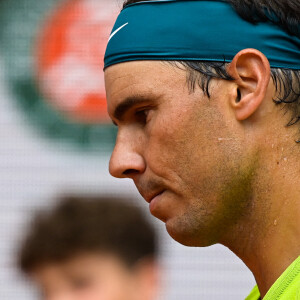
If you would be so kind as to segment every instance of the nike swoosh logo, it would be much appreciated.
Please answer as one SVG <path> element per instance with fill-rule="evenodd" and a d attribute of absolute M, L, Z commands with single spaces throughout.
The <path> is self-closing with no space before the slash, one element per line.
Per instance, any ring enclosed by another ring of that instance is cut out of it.
<path fill-rule="evenodd" d="M 129 24 L 128 22 L 126 23 L 125 24 L 121 26 L 112 33 L 109 38 L 108 41 L 109 42 L 113 36 L 117 33 L 123 28 Z"/>

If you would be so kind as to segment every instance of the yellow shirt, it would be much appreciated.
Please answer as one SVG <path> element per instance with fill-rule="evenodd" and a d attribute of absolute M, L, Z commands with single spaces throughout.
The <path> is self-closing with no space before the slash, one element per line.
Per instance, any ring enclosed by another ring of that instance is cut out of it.
<path fill-rule="evenodd" d="M 276 281 L 269 290 L 263 299 L 264 300 L 300 300 L 300 255 L 284 272 Z M 260 293 L 256 285 L 250 294 L 245 300 L 256 300 L 260 299 Z"/>

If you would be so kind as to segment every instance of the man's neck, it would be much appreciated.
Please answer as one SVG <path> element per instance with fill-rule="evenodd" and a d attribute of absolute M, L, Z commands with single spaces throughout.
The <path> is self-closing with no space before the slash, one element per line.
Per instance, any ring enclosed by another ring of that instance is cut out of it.
<path fill-rule="evenodd" d="M 295 163 L 282 156 L 281 160 L 274 161 L 270 168 L 266 168 L 261 174 L 265 174 L 258 179 L 255 188 L 255 194 L 252 200 L 252 211 L 228 233 L 222 243 L 240 257 L 253 273 L 259 288 L 262 298 L 284 271 L 300 254 L 300 186 L 298 181 L 299 176 L 295 169 Z"/>

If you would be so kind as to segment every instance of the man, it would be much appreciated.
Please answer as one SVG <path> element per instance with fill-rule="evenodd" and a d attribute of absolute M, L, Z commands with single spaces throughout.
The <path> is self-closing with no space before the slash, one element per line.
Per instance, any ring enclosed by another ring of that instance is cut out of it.
<path fill-rule="evenodd" d="M 154 231 L 139 209 L 122 202 L 106 198 L 101 199 L 86 197 L 66 197 L 59 204 L 50 211 L 40 213 L 36 216 L 21 248 L 19 256 L 19 265 L 22 271 L 29 275 L 40 289 L 42 294 L 42 299 L 51 300 L 155 300 L 158 287 L 155 235 Z"/>
<path fill-rule="evenodd" d="M 300 97 L 300 1 L 278 0 L 183 1 L 127 1 L 115 24 L 107 47 L 105 59 L 105 71 L 108 111 L 113 121 L 118 127 L 118 135 L 110 163 L 110 173 L 115 177 L 132 179 L 141 194 L 150 205 L 150 210 L 153 215 L 165 222 L 167 231 L 176 240 L 184 245 L 201 247 L 219 243 L 226 246 L 239 256 L 254 274 L 258 286 L 254 289 L 248 299 L 300 299 L 300 154 L 299 141 Z"/>

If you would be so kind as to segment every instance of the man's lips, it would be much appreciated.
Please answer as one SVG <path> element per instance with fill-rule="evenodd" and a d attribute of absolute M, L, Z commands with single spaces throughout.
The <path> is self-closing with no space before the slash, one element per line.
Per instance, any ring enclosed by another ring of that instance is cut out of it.
<path fill-rule="evenodd" d="M 152 200 L 156 197 L 160 195 L 165 191 L 163 190 L 161 191 L 160 191 L 150 194 L 152 195 L 143 196 L 145 200 L 149 203 L 151 203 Z"/>

